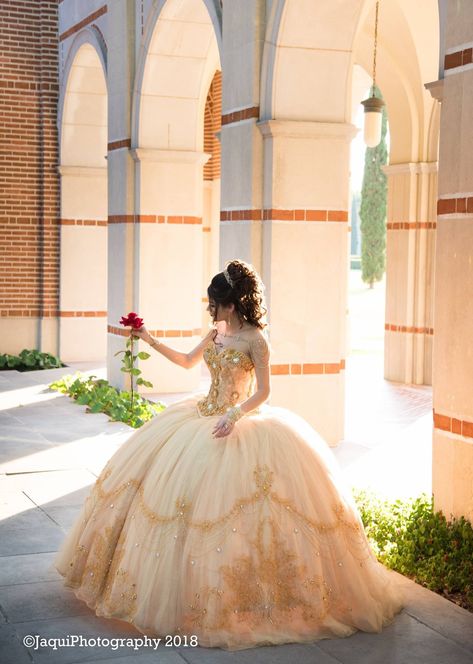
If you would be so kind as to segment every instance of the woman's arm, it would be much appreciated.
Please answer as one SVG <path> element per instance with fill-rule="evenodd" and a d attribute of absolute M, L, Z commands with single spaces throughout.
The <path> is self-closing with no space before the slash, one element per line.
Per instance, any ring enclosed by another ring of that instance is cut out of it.
<path fill-rule="evenodd" d="M 202 358 L 205 347 L 216 332 L 213 328 L 209 332 L 196 347 L 187 353 L 176 350 L 168 346 L 158 339 L 155 339 L 146 329 L 144 325 L 138 330 L 131 330 L 130 334 L 143 340 L 168 359 L 174 363 L 184 368 L 189 369 L 196 365 Z"/>
<path fill-rule="evenodd" d="M 223 437 L 229 434 L 233 427 L 237 419 L 255 409 L 269 398 L 271 392 L 270 385 L 270 349 L 266 338 L 260 334 L 249 342 L 250 348 L 250 353 L 253 363 L 257 384 L 257 388 L 253 395 L 241 403 L 233 407 L 218 420 L 212 432 L 215 438 Z"/>
<path fill-rule="evenodd" d="M 240 404 L 240 408 L 243 414 L 245 414 L 256 408 L 263 403 L 267 401 L 271 393 L 270 384 L 270 367 L 268 366 L 262 367 L 256 366 L 254 367 L 257 384 L 257 388 L 252 396 Z"/>

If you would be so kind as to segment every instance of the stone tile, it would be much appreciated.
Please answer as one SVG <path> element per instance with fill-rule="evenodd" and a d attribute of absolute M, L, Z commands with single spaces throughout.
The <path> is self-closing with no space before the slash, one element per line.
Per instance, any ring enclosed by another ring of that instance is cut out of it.
<path fill-rule="evenodd" d="M 426 624 L 440 634 L 453 641 L 458 645 L 473 653 L 473 613 L 462 608 L 443 597 L 418 584 L 411 581 L 402 575 L 396 574 L 404 588 L 407 600 L 407 604 L 404 611 L 422 623 Z"/>
<path fill-rule="evenodd" d="M 0 651 L 2 664 L 31 664 L 31 659 L 27 651 L 13 626 L 7 623 L 8 624 L 0 624 Z"/>
<path fill-rule="evenodd" d="M 63 538 L 64 534 L 58 525 L 51 520 L 40 508 L 34 508 L 9 518 L 0 523 L 0 556 L 10 556 L 18 554 L 46 552 L 57 550 Z"/>
<path fill-rule="evenodd" d="M 120 664 L 133 664 L 136 662 L 140 664 L 185 664 L 186 660 L 182 658 L 178 652 L 174 650 L 170 650 L 166 651 L 161 649 L 159 652 L 159 661 L 157 658 L 156 652 L 149 652 L 140 654 L 140 650 L 138 650 L 136 655 L 120 656 L 119 660 Z M 90 659 L 82 660 L 89 664 L 93 664 L 93 662 L 101 662 L 101 664 L 115 664 L 117 660 L 114 656 L 113 658 L 96 660 L 97 659 Z"/>
<path fill-rule="evenodd" d="M 36 507 L 36 505 L 22 492 L 18 490 L 13 491 L 3 492 L 0 493 L 0 522 L 5 519 L 14 517 L 16 515 Z M 5 486 L 6 482 L 0 481 L 0 490 Z"/>
<path fill-rule="evenodd" d="M 350 637 L 339 639 L 324 639 L 318 643 L 319 648 L 343 664 L 378 664 L 382 663 L 399 664 L 471 664 L 472 658 L 470 653 L 428 626 L 421 623 L 403 611 L 395 617 L 395 621 L 390 625 L 386 626 L 380 634 L 370 633 L 358 631 Z"/>
<path fill-rule="evenodd" d="M 59 574 L 52 565 L 56 552 L 51 550 L 50 552 L 26 554 L 9 556 L 0 556 L 0 586 L 4 586 L 22 583 L 32 583 L 42 581 L 57 580 Z"/>
<path fill-rule="evenodd" d="M 317 648 L 318 645 L 293 643 L 274 646 L 262 646 L 234 651 L 228 651 L 218 648 L 186 648 L 178 647 L 177 651 L 183 655 L 189 664 L 225 664 L 229 662 L 238 662 L 238 664 L 286 664 L 293 661 L 299 664 L 339 664 L 337 659 Z"/>
<path fill-rule="evenodd" d="M 32 443 L 30 442 L 41 443 L 48 445 L 52 444 L 44 436 L 32 427 L 26 427 L 21 421 L 17 420 L 16 422 L 6 422 L 4 423 L 0 421 L 0 450 L 2 447 L 4 442 L 11 441 L 15 441 L 17 446 L 21 443 Z"/>
<path fill-rule="evenodd" d="M 86 469 L 79 468 L 47 472 L 38 472 L 29 474 L 10 476 L 4 480 L 4 484 L 11 490 L 20 490 L 37 505 L 52 507 L 61 506 L 81 506 L 97 477 Z"/>
<path fill-rule="evenodd" d="M 29 622 L 15 623 L 15 628 L 21 639 L 27 635 L 38 635 L 43 639 L 63 639 L 74 636 L 82 637 L 86 639 L 99 637 L 110 639 L 114 638 L 129 639 L 141 639 L 145 637 L 131 625 L 123 621 L 114 620 L 98 617 L 90 610 L 89 615 L 84 615 L 59 619 L 37 620 Z M 100 646 L 96 644 L 81 646 L 77 645 L 53 649 L 52 645 L 41 645 L 36 650 L 32 647 L 28 648 L 29 653 L 33 657 L 35 664 L 67 664 L 75 662 L 112 660 L 121 661 L 122 657 L 148 654 L 152 654 L 155 662 L 161 662 L 161 653 L 170 653 L 170 649 L 162 645 L 155 649 L 152 645 L 142 646 L 134 650 L 132 645 L 121 645 L 114 650 L 112 644 Z M 174 663 L 171 659 L 170 664 L 180 664 L 179 659 Z"/>
<path fill-rule="evenodd" d="M 0 587 L 0 606 L 10 623 L 24 622 L 62 617 L 68 617 L 86 614 L 90 614 L 90 610 L 85 603 L 77 599 L 71 589 L 65 587 L 60 579 L 56 581 L 40 581 Z"/>
<path fill-rule="evenodd" d="M 66 534 L 74 524 L 80 513 L 80 506 L 75 505 L 73 506 L 62 505 L 54 506 L 44 505 L 43 509 L 62 529 Z"/>

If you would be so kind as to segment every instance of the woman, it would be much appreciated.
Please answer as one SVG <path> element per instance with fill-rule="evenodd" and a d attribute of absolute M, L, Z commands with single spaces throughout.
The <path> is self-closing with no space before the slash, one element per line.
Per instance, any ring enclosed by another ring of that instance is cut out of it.
<path fill-rule="evenodd" d="M 128 621 L 147 636 L 179 635 L 202 646 L 237 650 L 261 645 L 312 641 L 323 638 L 350 636 L 356 629 L 378 633 L 405 604 L 394 573 L 378 562 L 367 541 L 361 519 L 336 462 L 324 439 L 301 417 L 287 409 L 265 404 L 270 394 L 270 348 L 266 335 L 264 286 L 253 266 L 235 259 L 213 278 L 208 289 L 209 307 L 215 326 L 191 352 L 179 352 L 153 338 L 144 327 L 132 332 L 176 364 L 189 369 L 204 359 L 212 376 L 209 394 L 196 394 L 171 405 L 135 432 L 107 462 L 54 562 L 68 586 L 100 616 Z"/>

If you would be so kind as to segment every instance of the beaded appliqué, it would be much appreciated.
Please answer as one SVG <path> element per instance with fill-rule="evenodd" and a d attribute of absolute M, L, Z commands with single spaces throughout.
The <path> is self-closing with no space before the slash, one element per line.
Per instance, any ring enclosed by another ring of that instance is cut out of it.
<path fill-rule="evenodd" d="M 219 352 L 216 351 L 214 342 L 204 349 L 204 358 L 211 374 L 211 384 L 208 394 L 197 402 L 198 411 L 203 416 L 223 414 L 245 396 L 250 397 L 255 384 L 254 375 L 254 365 L 249 355 L 234 348 L 228 347 Z"/>

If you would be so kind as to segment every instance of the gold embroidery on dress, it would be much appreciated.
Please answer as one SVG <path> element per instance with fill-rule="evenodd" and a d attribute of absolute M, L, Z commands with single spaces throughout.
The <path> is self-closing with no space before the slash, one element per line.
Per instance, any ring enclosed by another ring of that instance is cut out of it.
<path fill-rule="evenodd" d="M 152 510 L 147 504 L 144 497 L 144 489 L 140 480 L 133 479 L 127 481 L 106 493 L 101 486 L 113 470 L 109 469 L 97 479 L 94 489 L 103 500 L 116 496 L 130 486 L 137 487 L 137 492 L 139 496 L 138 508 L 151 522 L 170 523 L 181 519 L 187 527 L 208 531 L 230 520 L 247 507 L 268 498 L 289 511 L 314 530 L 321 533 L 328 533 L 343 527 L 358 532 L 361 528 L 359 522 L 345 518 L 345 507 L 340 503 L 331 507 L 336 519 L 331 523 L 319 522 L 309 518 L 294 505 L 293 501 L 281 497 L 275 492 L 271 490 L 274 472 L 272 472 L 265 463 L 264 467 L 256 466 L 253 473 L 258 490 L 249 496 L 240 497 L 235 500 L 233 506 L 228 512 L 213 520 L 190 520 L 191 505 L 184 496 L 176 500 L 176 511 L 174 515 L 164 516 Z"/>
<path fill-rule="evenodd" d="M 304 620 L 320 622 L 329 610 L 350 611 L 340 598 L 335 598 L 322 577 L 316 574 L 308 575 L 305 563 L 299 560 L 296 553 L 286 547 L 284 538 L 278 537 L 282 521 L 262 515 L 263 505 L 276 504 L 288 514 L 289 520 L 295 519 L 294 532 L 313 540 L 315 558 L 320 564 L 323 547 L 330 547 L 330 539 L 323 544 L 327 537 L 341 528 L 354 535 L 350 545 L 351 555 L 363 565 L 366 559 L 376 560 L 354 514 L 346 516 L 346 507 L 341 503 L 331 506 L 334 519 L 330 522 L 318 522 L 305 515 L 290 499 L 279 496 L 273 489 L 274 473 L 266 464 L 254 466 L 253 473 L 256 490 L 251 494 L 237 498 L 229 511 L 212 520 L 192 520 L 192 503 L 185 495 L 175 498 L 175 514 L 163 515 L 153 511 L 145 501 L 142 480 L 132 478 L 107 491 L 102 485 L 114 470 L 108 466 L 98 478 L 88 500 L 95 501 L 90 519 L 95 520 L 104 509 L 122 513 L 122 517 L 95 535 L 89 552 L 83 544 L 78 545 L 67 576 L 68 584 L 85 590 L 94 603 L 100 598 L 100 604 L 109 615 L 133 621 L 137 597 L 136 586 L 128 571 L 120 566 L 125 549 L 123 524 L 127 516 L 134 519 L 136 514 L 142 514 L 154 526 L 178 523 L 184 528 L 195 528 L 207 536 L 200 544 L 201 549 L 189 558 L 192 565 L 208 559 L 209 552 L 214 549 L 215 537 L 209 540 L 210 547 L 203 543 L 213 534 L 221 539 L 217 551 L 222 551 L 222 537 L 237 531 L 235 527 L 223 531 L 217 527 L 226 525 L 246 514 L 255 514 L 248 511 L 249 506 L 261 510 L 255 541 L 240 529 L 240 536 L 246 535 L 256 553 L 237 557 L 229 564 L 218 567 L 221 580 L 218 586 L 202 586 L 190 605 L 184 629 L 200 626 L 210 630 L 230 627 L 233 620 L 244 620 L 255 626 L 265 619 L 276 624 L 280 620 L 287 620 L 287 612 L 298 608 Z M 117 501 L 127 488 L 132 492 L 133 503 L 127 495 L 121 509 Z M 264 546 L 265 527 L 269 529 L 269 543 Z M 323 535 L 319 540 L 312 539 L 317 535 Z"/>
<path fill-rule="evenodd" d="M 204 358 L 209 369 L 211 377 L 211 383 L 208 394 L 197 402 L 197 407 L 200 414 L 204 416 L 223 414 L 231 407 L 238 403 L 241 398 L 252 395 L 255 384 L 253 363 L 249 355 L 234 348 L 228 347 L 217 353 L 214 342 L 204 349 Z"/>
<path fill-rule="evenodd" d="M 272 518 L 264 518 L 259 521 L 255 540 L 251 541 L 256 554 L 237 557 L 231 565 L 221 565 L 220 570 L 222 579 L 221 588 L 205 586 L 197 593 L 183 622 L 189 631 L 198 627 L 213 630 L 230 629 L 232 621 L 245 622 L 254 628 L 266 621 L 276 625 L 287 620 L 288 613 L 297 608 L 300 609 L 304 620 L 320 622 L 327 614 L 332 606 L 331 599 L 332 591 L 319 574 L 308 578 L 306 564 L 298 562 L 298 556 L 286 548 L 282 539 L 277 536 L 277 526 Z M 270 525 L 270 545 L 264 547 L 264 524 Z"/>

